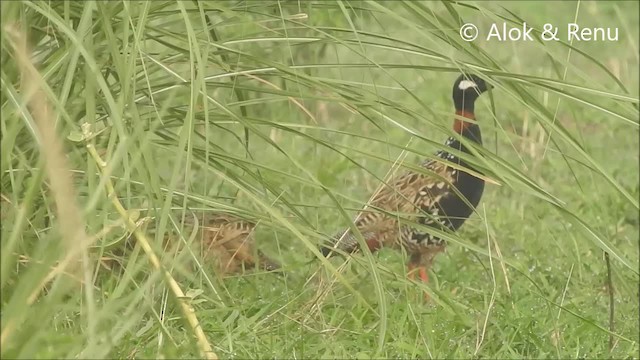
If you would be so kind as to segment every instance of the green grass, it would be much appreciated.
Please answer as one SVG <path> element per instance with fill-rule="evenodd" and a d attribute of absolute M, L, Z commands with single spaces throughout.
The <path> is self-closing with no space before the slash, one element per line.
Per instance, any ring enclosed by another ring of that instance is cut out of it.
<path fill-rule="evenodd" d="M 181 217 L 191 211 L 228 211 L 260 221 L 256 236 L 260 248 L 284 264 L 284 278 L 257 271 L 222 279 L 206 264 L 195 267 L 192 254 L 161 257 L 184 292 L 197 295 L 189 302 L 217 356 L 228 358 L 638 358 L 638 196 L 638 87 L 638 2 L 480 2 L 166 2 L 148 2 L 2 2 L 2 179 L 1 317 L 3 358 L 191 358 L 200 356 L 194 335 L 166 282 L 139 247 L 122 258 L 122 266 L 108 270 L 96 260 L 113 256 L 130 235 L 104 189 L 105 178 L 81 140 L 81 124 L 86 122 L 97 135 L 91 141 L 106 161 L 119 201 L 137 218 L 154 218 L 146 232 L 158 252 L 164 234 L 182 232 Z M 318 244 L 348 223 L 395 166 L 410 168 L 439 149 L 452 131 L 451 85 L 461 69 L 479 73 L 496 87 L 475 106 L 485 140 L 481 160 L 472 161 L 499 185 L 488 185 L 478 211 L 449 242 L 447 252 L 436 259 L 428 288 L 433 301 L 423 304 L 422 287 L 406 280 L 406 255 L 392 250 L 313 262 Z M 62 234 L 58 215 L 35 124 L 21 90 L 20 75 L 6 26 L 19 18 L 34 50 L 34 62 L 44 78 L 74 178 L 76 197 L 89 237 L 100 233 L 80 268 L 84 286 L 71 276 L 55 275 L 32 304 L 27 300 L 72 246 Z M 463 42 L 458 35 L 459 25 L 470 21 L 483 31 L 502 20 L 542 28 L 543 24 L 619 27 L 618 42 Z M 610 252 L 615 303 L 615 328 L 609 333 L 609 300 L 604 249 Z"/>

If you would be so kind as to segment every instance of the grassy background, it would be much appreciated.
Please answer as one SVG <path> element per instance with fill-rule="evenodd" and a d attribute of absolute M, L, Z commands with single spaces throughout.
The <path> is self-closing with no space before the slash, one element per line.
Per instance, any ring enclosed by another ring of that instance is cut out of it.
<path fill-rule="evenodd" d="M 122 258 L 115 251 L 129 236 L 104 189 L 105 177 L 83 145 L 81 123 L 98 133 L 91 141 L 108 164 L 117 197 L 136 219 L 149 218 L 146 232 L 158 252 L 165 233 L 184 234 L 181 218 L 192 211 L 226 211 L 260 221 L 256 236 L 260 248 L 284 264 L 285 278 L 256 271 L 223 279 L 205 264 L 193 265 L 198 253 L 164 254 L 163 262 L 190 298 L 207 338 L 221 358 L 522 358 L 624 358 L 638 355 L 638 38 L 638 2 L 477 2 L 170 2 L 2 2 L 2 342 L 2 357 L 34 357 L 191 358 L 200 356 L 192 333 L 162 277 L 139 248 Z M 450 235 L 448 251 L 437 258 L 428 288 L 406 280 L 406 254 L 390 251 L 312 262 L 316 245 L 347 224 L 394 167 L 409 167 L 434 153 L 452 132 L 451 85 L 462 69 L 482 74 L 496 89 L 478 101 L 476 112 L 486 141 L 476 165 L 501 186 L 488 185 L 479 210 L 456 235 Z M 73 244 L 88 253 L 81 266 L 81 279 L 57 273 L 32 303 L 28 300 L 68 252 L 45 169 L 37 127 L 24 102 L 18 67 L 5 27 L 18 19 L 29 36 L 35 64 L 43 77 L 74 176 L 75 189 L 88 235 L 97 237 L 91 245 Z M 472 21 L 485 34 L 493 22 L 517 25 L 524 21 L 539 30 L 546 22 L 559 26 L 561 40 L 570 21 L 585 27 L 617 27 L 620 40 L 585 42 L 532 42 L 462 41 L 457 34 L 461 24 Z M 612 350 L 609 343 L 609 306 L 603 249 L 610 250 L 616 310 Z M 99 258 L 120 258 L 122 266 L 106 268 Z M 423 305 L 421 290 L 430 291 L 434 301 Z"/>

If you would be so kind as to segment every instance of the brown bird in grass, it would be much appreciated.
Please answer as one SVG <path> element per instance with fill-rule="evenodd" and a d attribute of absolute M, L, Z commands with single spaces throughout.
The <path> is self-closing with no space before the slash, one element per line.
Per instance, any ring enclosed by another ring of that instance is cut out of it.
<path fill-rule="evenodd" d="M 215 269 L 219 274 L 224 275 L 238 273 L 245 269 L 259 267 L 268 271 L 278 270 L 280 266 L 256 248 L 254 236 L 255 223 L 226 214 L 211 213 L 198 216 L 197 223 L 193 217 L 186 217 L 183 233 L 184 239 L 189 240 L 193 230 L 197 231 L 192 243 L 194 250 L 201 249 L 205 267 Z M 111 269 L 114 262 L 121 264 L 128 251 L 132 250 L 135 240 L 128 239 L 124 248 L 119 248 L 113 251 L 114 257 L 102 257 L 101 262 L 107 269 Z M 163 250 L 164 254 L 171 254 L 178 249 L 180 241 L 176 234 L 166 234 L 163 241 L 164 246 Z M 145 230 L 148 225 L 144 225 Z"/>
<path fill-rule="evenodd" d="M 198 218 L 198 237 L 194 240 L 202 243 L 204 261 L 213 261 L 222 274 L 238 273 L 245 269 L 257 266 L 269 272 L 280 268 L 279 264 L 265 256 L 260 250 L 256 249 L 254 235 L 256 224 L 252 222 L 225 214 L 207 214 Z"/>
<path fill-rule="evenodd" d="M 408 265 L 410 278 L 413 279 L 417 270 L 423 282 L 428 282 L 428 270 L 432 264 L 434 257 L 445 248 L 445 241 L 430 233 L 425 229 L 400 222 L 400 217 L 413 222 L 442 231 L 457 230 L 473 212 L 480 200 L 484 189 L 484 180 L 470 174 L 462 169 L 471 169 L 481 173 L 454 154 L 442 150 L 437 152 L 438 160 L 428 160 L 422 163 L 425 173 L 408 172 L 392 180 L 378 192 L 370 203 L 370 207 L 382 211 L 371 211 L 363 212 L 355 219 L 355 225 L 362 235 L 368 248 L 373 252 L 383 247 L 404 248 L 410 256 Z M 453 88 L 453 99 L 457 116 L 453 124 L 454 130 L 468 141 L 482 144 L 480 127 L 475 123 L 474 104 L 478 96 L 489 89 L 485 81 L 474 75 L 463 75 L 455 81 Z M 359 243 L 350 228 L 335 235 L 333 244 L 321 248 L 323 255 L 328 256 L 335 248 L 349 254 L 359 250 Z M 469 150 L 457 139 L 450 137 L 444 145 L 470 155 Z M 448 163 L 458 165 L 453 168 Z"/>

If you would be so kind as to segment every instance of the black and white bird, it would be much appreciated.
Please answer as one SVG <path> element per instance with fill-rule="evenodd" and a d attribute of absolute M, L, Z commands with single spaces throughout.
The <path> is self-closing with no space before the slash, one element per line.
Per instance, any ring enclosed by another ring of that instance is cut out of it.
<path fill-rule="evenodd" d="M 422 281 L 428 282 L 428 271 L 436 255 L 444 250 L 446 242 L 425 230 L 400 221 L 400 217 L 406 220 L 443 231 L 458 229 L 474 211 L 482 197 L 485 181 L 469 173 L 465 169 L 480 173 L 467 163 L 452 153 L 442 150 L 437 152 L 438 159 L 425 161 L 421 165 L 427 170 L 423 172 L 407 172 L 393 179 L 378 192 L 369 205 L 374 211 L 361 212 L 355 221 L 355 225 L 362 235 L 369 249 L 373 252 L 383 247 L 404 248 L 410 256 L 408 265 L 410 278 L 414 278 L 417 270 Z M 454 130 L 468 141 L 482 144 L 481 131 L 475 120 L 474 107 L 475 100 L 489 88 L 485 81 L 474 75 L 463 74 L 456 79 L 453 88 L 453 100 L 455 108 Z M 359 244 L 351 229 L 337 233 L 331 244 L 326 244 L 321 248 L 323 255 L 327 256 L 335 249 L 351 254 L 359 250 Z M 471 155 L 468 149 L 456 138 L 451 137 L 445 142 L 446 146 Z"/>

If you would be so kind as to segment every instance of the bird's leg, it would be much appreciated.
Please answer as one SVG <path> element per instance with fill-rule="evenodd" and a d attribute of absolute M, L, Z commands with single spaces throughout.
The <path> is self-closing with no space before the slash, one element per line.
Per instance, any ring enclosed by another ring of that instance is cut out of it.
<path fill-rule="evenodd" d="M 422 282 L 427 283 L 429 282 L 429 279 L 427 270 L 426 266 L 421 266 L 419 270 L 420 272 L 420 277 L 422 281 Z"/>
<path fill-rule="evenodd" d="M 415 279 L 416 270 L 418 270 L 421 266 L 421 254 L 419 253 L 412 253 L 410 257 L 408 264 L 408 277 L 411 281 Z"/>
<path fill-rule="evenodd" d="M 418 254 L 412 254 L 408 266 L 409 269 L 408 276 L 410 280 L 415 280 L 416 269 L 418 273 L 419 271 L 419 276 L 421 281 L 426 284 L 429 280 L 428 273 L 428 266 L 423 264 L 422 258 L 421 254 L 417 253 Z M 430 298 L 427 292 L 425 290 L 424 295 L 425 301 L 429 301 Z"/>
<path fill-rule="evenodd" d="M 416 265 L 411 262 L 408 265 L 408 277 L 410 280 L 414 280 L 415 279 L 415 275 Z"/>
<path fill-rule="evenodd" d="M 423 283 L 427 284 L 429 280 L 428 275 L 427 268 L 426 266 L 411 264 L 413 263 L 409 263 L 408 267 L 409 269 L 408 274 L 408 278 L 411 280 L 415 280 L 415 276 L 416 272 L 419 272 L 420 279 Z M 424 298 L 425 302 L 429 302 L 430 298 L 429 294 L 425 291 L 424 294 Z"/>
<path fill-rule="evenodd" d="M 425 283 L 429 283 L 428 271 L 426 266 L 417 266 L 414 264 L 409 264 L 408 267 L 408 278 L 411 280 L 415 280 L 415 276 L 417 271 L 419 274 L 420 280 Z"/>
<path fill-rule="evenodd" d="M 429 279 L 428 275 L 427 268 L 426 266 L 421 266 L 419 269 L 420 273 L 420 277 L 423 283 L 428 283 Z M 424 301 L 427 302 L 431 299 L 430 298 L 429 294 L 425 291 L 424 294 Z"/>

